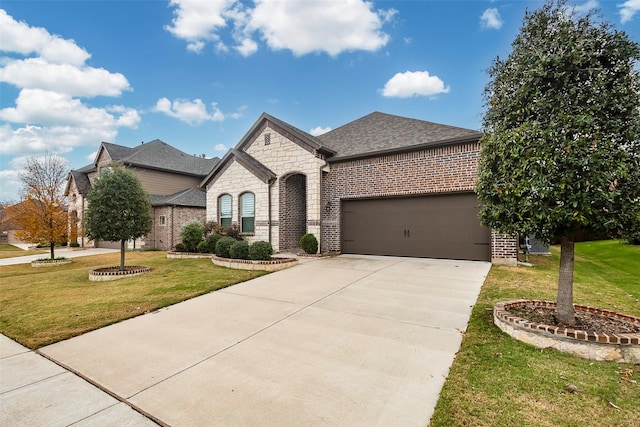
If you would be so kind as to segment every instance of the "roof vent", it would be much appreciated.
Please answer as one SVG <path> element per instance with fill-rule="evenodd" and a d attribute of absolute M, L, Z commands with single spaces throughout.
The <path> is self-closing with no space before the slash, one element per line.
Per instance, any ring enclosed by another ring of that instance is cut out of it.
<path fill-rule="evenodd" d="M 264 136 L 264 145 L 269 145 L 270 143 L 271 138 L 271 134 L 269 133 L 265 133 Z"/>

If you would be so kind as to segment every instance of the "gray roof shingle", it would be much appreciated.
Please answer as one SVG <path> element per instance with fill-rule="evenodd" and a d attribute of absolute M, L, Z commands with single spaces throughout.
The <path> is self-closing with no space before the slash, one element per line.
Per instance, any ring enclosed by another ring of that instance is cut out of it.
<path fill-rule="evenodd" d="M 153 206 L 174 206 L 197 207 L 206 208 L 206 192 L 200 189 L 194 188 L 190 188 L 173 194 L 164 196 L 156 195 L 150 195 L 150 201 Z"/>
<path fill-rule="evenodd" d="M 382 113 L 375 112 L 317 137 L 321 144 L 335 151 L 336 155 L 328 159 L 329 162 L 344 159 L 376 155 L 425 147 L 451 144 L 477 139 L 483 134 L 478 131 Z"/>
<path fill-rule="evenodd" d="M 218 158 L 207 159 L 185 153 L 167 144 L 157 139 L 131 148 L 103 142 L 102 144 L 109 154 L 112 160 L 121 162 L 125 164 L 170 171 L 184 174 L 202 176 L 207 175 L 219 160 Z"/>

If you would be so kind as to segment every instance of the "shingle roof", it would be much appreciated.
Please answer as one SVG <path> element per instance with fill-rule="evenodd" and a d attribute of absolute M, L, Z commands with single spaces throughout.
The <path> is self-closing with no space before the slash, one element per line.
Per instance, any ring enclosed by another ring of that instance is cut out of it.
<path fill-rule="evenodd" d="M 401 151 L 423 147 L 451 144 L 468 140 L 478 139 L 482 134 L 478 131 L 387 114 L 375 112 L 317 137 L 318 141 L 323 145 L 334 150 L 336 155 L 328 159 L 329 162 L 349 158 L 383 154 L 387 152 Z"/>
<path fill-rule="evenodd" d="M 207 175 L 219 160 L 218 158 L 208 159 L 188 154 L 181 151 L 167 144 L 160 140 L 156 139 L 148 143 L 141 144 L 135 147 L 131 148 L 103 142 L 102 145 L 109 154 L 112 160 L 121 162 L 125 164 L 140 166 L 186 174 L 203 176 Z"/>
<path fill-rule="evenodd" d="M 206 192 L 196 188 L 190 188 L 173 194 L 164 196 L 156 195 L 150 195 L 150 201 L 153 206 L 178 206 L 197 207 L 206 208 Z"/>
<path fill-rule="evenodd" d="M 91 184 L 86 172 L 82 172 L 78 170 L 79 171 L 71 171 L 71 175 L 76 184 L 78 191 L 82 196 L 86 196 L 91 188 Z"/>

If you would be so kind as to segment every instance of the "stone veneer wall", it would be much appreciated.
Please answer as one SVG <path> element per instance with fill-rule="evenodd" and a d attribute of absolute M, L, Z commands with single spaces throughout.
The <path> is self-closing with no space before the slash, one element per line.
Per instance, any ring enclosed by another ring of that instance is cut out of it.
<path fill-rule="evenodd" d="M 318 155 L 307 150 L 269 126 L 264 126 L 249 143 L 245 145 L 242 149 L 277 175 L 277 181 L 270 185 L 262 181 L 235 161 L 232 161 L 218 177 L 207 184 L 207 221 L 218 221 L 218 196 L 225 193 L 232 195 L 232 221 L 237 224 L 239 220 L 239 195 L 247 191 L 252 191 L 255 195 L 255 214 L 256 232 L 246 237 L 249 242 L 260 240 L 271 241 L 275 252 L 282 250 L 280 243 L 280 179 L 295 174 L 305 175 L 307 192 L 306 207 L 306 232 L 313 233 L 320 241 L 320 169 L 326 162 Z M 269 198 L 271 202 L 271 214 L 269 218 Z M 272 230 L 269 236 L 269 226 Z"/>
<path fill-rule="evenodd" d="M 409 152 L 392 154 L 375 157 L 331 163 L 329 173 L 325 173 L 322 198 L 322 207 L 330 203 L 330 207 L 323 210 L 321 248 L 323 252 L 340 250 L 341 242 L 340 228 L 341 200 L 372 197 L 407 196 L 422 194 L 430 194 L 474 191 L 477 174 L 479 155 L 479 143 L 465 143 L 455 145 L 425 149 Z M 502 261 L 515 264 L 517 255 L 517 242 L 514 237 L 496 235 L 495 244 L 492 244 L 492 260 Z"/>

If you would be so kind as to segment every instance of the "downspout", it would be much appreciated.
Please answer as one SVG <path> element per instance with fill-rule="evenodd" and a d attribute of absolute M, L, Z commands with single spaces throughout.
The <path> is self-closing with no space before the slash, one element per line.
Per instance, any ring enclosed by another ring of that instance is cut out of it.
<path fill-rule="evenodd" d="M 171 208 L 171 219 L 170 238 L 170 246 L 169 250 L 172 250 L 174 247 L 174 209 L 175 205 L 172 205 Z"/>
<path fill-rule="evenodd" d="M 322 233 L 323 225 L 322 227 L 323 217 L 323 213 L 322 198 L 324 190 L 323 181 L 323 177 L 322 173 L 325 168 L 329 168 L 328 162 L 324 159 L 324 164 L 320 166 L 319 171 L 319 191 L 320 193 L 318 198 L 319 210 L 318 209 L 319 215 L 319 234 L 318 239 L 319 237 L 318 253 L 322 253 L 323 244 L 324 244 L 322 237 Z"/>
<path fill-rule="evenodd" d="M 272 188 L 273 184 L 277 181 L 274 178 L 272 181 L 268 183 L 268 242 L 272 244 Z"/>

